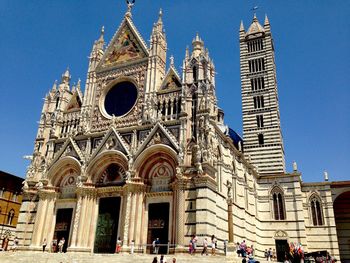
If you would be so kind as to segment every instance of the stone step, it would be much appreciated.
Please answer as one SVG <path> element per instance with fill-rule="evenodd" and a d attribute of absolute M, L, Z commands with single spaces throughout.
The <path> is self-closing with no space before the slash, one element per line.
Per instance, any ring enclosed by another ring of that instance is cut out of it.
<path fill-rule="evenodd" d="M 121 263 L 132 263 L 134 262 L 151 263 L 155 255 L 139 254 L 99 254 L 61 253 L 48 253 L 21 251 L 15 252 L 0 252 L 0 262 L 3 263 L 74 263 L 114 263 L 116 262 Z M 240 263 L 242 259 L 233 257 L 227 257 L 220 255 L 211 256 L 211 255 L 206 256 L 182 254 L 177 254 L 175 255 L 165 255 L 168 263 L 171 263 L 174 256 L 177 260 L 177 263 L 193 263 L 197 262 L 204 263 Z M 160 257 L 158 254 L 158 261 Z"/>

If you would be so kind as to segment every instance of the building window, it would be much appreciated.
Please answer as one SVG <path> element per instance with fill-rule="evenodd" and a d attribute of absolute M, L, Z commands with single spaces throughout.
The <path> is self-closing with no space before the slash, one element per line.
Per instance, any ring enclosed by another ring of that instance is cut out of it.
<path fill-rule="evenodd" d="M 262 39 L 256 39 L 258 40 L 253 40 L 248 42 L 247 44 L 248 48 L 248 52 L 254 52 L 258 51 L 263 50 L 263 43 Z"/>
<path fill-rule="evenodd" d="M 15 213 L 13 209 L 11 209 L 8 214 L 8 219 L 7 223 L 8 225 L 12 225 L 13 220 Z"/>
<path fill-rule="evenodd" d="M 261 96 L 257 96 L 253 97 L 254 103 L 254 108 L 257 109 L 264 108 L 264 98 L 261 94 Z"/>
<path fill-rule="evenodd" d="M 248 61 L 249 67 L 249 72 L 251 73 L 260 72 L 265 70 L 265 67 L 264 58 L 260 58 L 251 60 Z"/>
<path fill-rule="evenodd" d="M 264 77 L 258 77 L 260 78 L 255 78 L 251 79 L 251 90 L 254 91 L 260 90 L 265 88 L 264 83 L 265 85 L 264 81 Z"/>
<path fill-rule="evenodd" d="M 16 202 L 17 200 L 17 193 L 14 193 L 12 197 L 12 201 Z"/>
<path fill-rule="evenodd" d="M 259 145 L 264 145 L 264 138 L 263 134 L 259 133 L 261 134 L 258 134 L 258 141 Z"/>
<path fill-rule="evenodd" d="M 257 127 L 260 128 L 264 127 L 263 115 L 257 115 L 256 117 L 257 123 Z"/>
<path fill-rule="evenodd" d="M 0 190 L 0 198 L 4 197 L 4 188 L 3 188 L 1 189 Z"/>
<path fill-rule="evenodd" d="M 273 218 L 276 220 L 285 220 L 285 212 L 284 197 L 282 189 L 278 188 L 280 187 L 276 187 L 272 190 L 271 194 L 272 200 L 273 214 Z"/>
<path fill-rule="evenodd" d="M 322 207 L 320 198 L 316 195 L 314 195 L 310 198 L 310 202 L 312 221 L 314 226 L 319 226 L 323 225 Z"/>

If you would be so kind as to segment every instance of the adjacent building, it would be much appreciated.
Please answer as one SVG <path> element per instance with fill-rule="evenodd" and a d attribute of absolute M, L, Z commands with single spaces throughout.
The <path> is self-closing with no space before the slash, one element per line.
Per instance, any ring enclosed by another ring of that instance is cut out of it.
<path fill-rule="evenodd" d="M 0 228 L 1 248 L 5 249 L 9 247 L 12 243 L 16 235 L 16 226 L 18 221 L 19 213 L 22 201 L 22 184 L 24 179 L 8 173 L 0 171 Z"/>
<path fill-rule="evenodd" d="M 275 248 L 279 259 L 283 259 L 288 242 L 300 242 L 306 251 L 327 250 L 338 258 L 349 259 L 348 232 L 338 230 L 349 229 L 349 182 L 332 182 L 304 183 L 295 163 L 291 172 L 286 172 L 277 89 L 276 70 L 273 41 L 268 17 L 262 26 L 255 16 L 246 32 L 242 23 L 239 31 L 243 114 L 243 139 L 225 124 L 223 111 L 217 103 L 216 88 L 215 77 L 215 66 L 203 41 L 198 34 L 193 38 L 191 50 L 186 48 L 181 71 L 176 70 L 172 56 L 167 64 L 167 43 L 161 11 L 153 27 L 148 46 L 134 24 L 129 3 L 127 11 L 109 44 L 104 43 L 104 28 L 92 46 L 84 92 L 79 81 L 75 86 L 71 84 L 71 76 L 68 70 L 63 73 L 60 83 L 55 83 L 45 98 L 34 147 L 33 157 L 24 185 L 24 198 L 19 219 L 18 232 L 21 249 L 39 250 L 45 237 L 49 244 L 64 237 L 66 241 L 64 251 L 73 252 L 114 253 L 118 236 L 123 241 L 122 250 L 127 252 L 133 239 L 137 252 L 149 252 L 148 244 L 158 237 L 162 244 L 168 244 L 173 252 L 186 251 L 190 235 L 198 235 L 200 245 L 205 237 L 217 236 L 220 249 L 228 239 L 229 249 L 233 249 L 234 243 L 246 240 L 248 244 L 254 244 L 256 255 L 262 257 L 266 248 Z M 167 252 L 164 245 L 159 253 Z"/>

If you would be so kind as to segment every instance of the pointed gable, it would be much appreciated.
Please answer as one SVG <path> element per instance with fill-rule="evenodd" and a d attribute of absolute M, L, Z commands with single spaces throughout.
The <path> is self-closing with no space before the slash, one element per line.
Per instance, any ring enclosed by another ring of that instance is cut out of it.
<path fill-rule="evenodd" d="M 73 157 L 80 161 L 82 161 L 84 158 L 82 153 L 80 149 L 74 140 L 73 140 L 70 136 L 64 143 L 60 149 L 54 156 L 54 158 L 50 165 L 51 166 L 57 162 L 60 158 L 68 156 Z"/>
<path fill-rule="evenodd" d="M 144 150 L 148 147 L 149 147 L 156 144 L 164 144 L 169 146 L 175 150 L 177 152 L 179 152 L 179 145 L 177 141 L 177 140 L 172 133 L 168 131 L 168 129 L 158 122 L 157 122 L 146 138 L 142 143 L 140 147 L 137 151 L 135 155 L 135 159 Z"/>
<path fill-rule="evenodd" d="M 172 90 L 181 88 L 182 84 L 179 76 L 175 69 L 172 67 L 170 67 L 165 77 L 160 90 Z"/>
<path fill-rule="evenodd" d="M 70 100 L 67 105 L 66 110 L 67 111 L 73 111 L 78 110 L 80 109 L 82 104 L 81 99 L 78 93 L 79 92 L 74 92 Z"/>
<path fill-rule="evenodd" d="M 121 152 L 126 156 L 130 155 L 130 154 L 127 143 L 123 140 L 122 136 L 113 128 L 111 128 L 105 135 L 101 142 L 97 148 L 93 153 L 91 157 L 91 160 L 95 157 L 100 153 L 104 151 L 116 150 Z"/>
<path fill-rule="evenodd" d="M 129 17 L 125 17 L 122 22 L 119 28 L 109 44 L 104 55 L 100 64 L 101 68 L 109 67 L 117 65 L 144 58 L 148 56 L 148 49 L 144 41 L 134 25 L 132 21 Z"/>

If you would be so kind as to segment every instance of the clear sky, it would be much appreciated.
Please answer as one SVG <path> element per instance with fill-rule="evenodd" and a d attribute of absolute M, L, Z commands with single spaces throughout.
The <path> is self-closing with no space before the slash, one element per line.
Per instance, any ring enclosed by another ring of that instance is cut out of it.
<path fill-rule="evenodd" d="M 297 161 L 299 170 L 303 173 L 303 181 L 323 181 L 323 171 L 327 170 L 331 180 L 349 180 L 350 146 L 350 1 L 303 0 L 289 1 L 177 0 L 137 0 L 133 12 L 133 20 L 144 39 L 148 42 L 153 23 L 157 20 L 159 8 L 163 8 L 163 19 L 167 35 L 168 47 L 168 57 L 173 53 L 179 72 L 186 49 L 198 31 L 208 49 L 217 69 L 216 86 L 219 105 L 225 112 L 225 122 L 242 135 L 238 32 L 241 18 L 247 30 L 253 18 L 252 8 L 257 5 L 257 17 L 263 24 L 265 12 L 269 17 L 275 44 L 280 108 L 286 158 L 287 171 L 291 171 L 293 160 Z M 105 25 L 105 40 L 109 41 L 121 22 L 126 9 L 125 0 L 98 1 L 94 0 L 0 0 L 0 48 L 1 52 L 0 67 L 0 126 L 0 170 L 24 177 L 28 161 L 23 159 L 23 155 L 32 154 L 36 133 L 44 96 L 69 65 L 73 82 L 77 82 L 79 77 L 85 82 L 89 55 L 94 40 L 98 38 L 101 26 Z"/>

